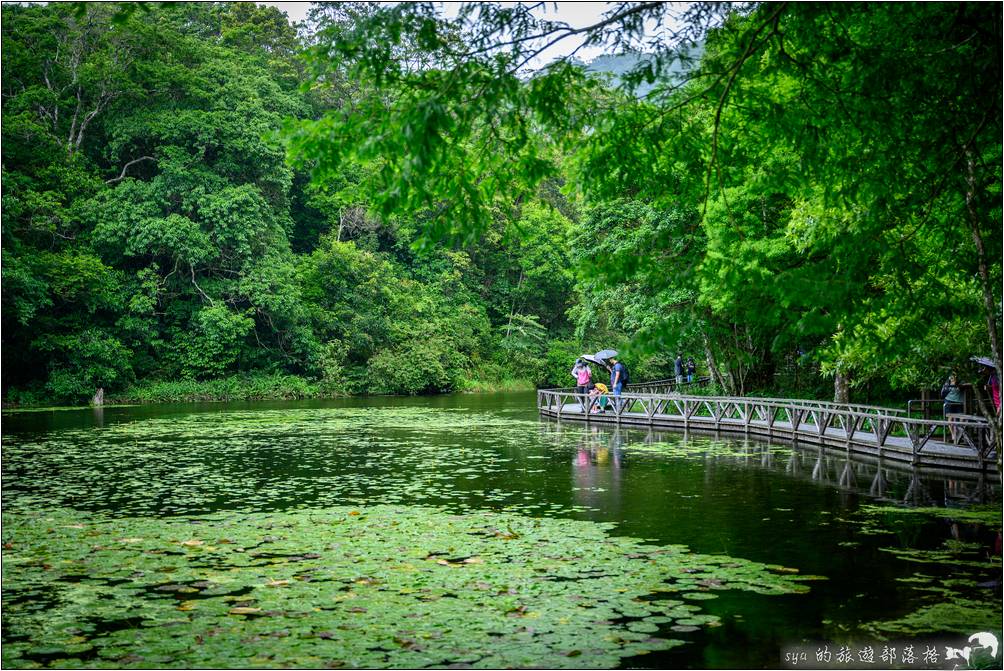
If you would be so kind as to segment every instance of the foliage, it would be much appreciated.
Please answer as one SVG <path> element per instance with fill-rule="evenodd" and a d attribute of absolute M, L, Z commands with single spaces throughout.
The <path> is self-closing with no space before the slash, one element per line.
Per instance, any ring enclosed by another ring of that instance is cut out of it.
<path fill-rule="evenodd" d="M 277 374 L 254 374 L 219 378 L 202 381 L 188 379 L 155 381 L 151 380 L 139 382 L 109 396 L 107 400 L 114 403 L 173 403 L 207 401 L 237 401 L 310 398 L 337 395 L 337 390 L 324 388 L 310 383 L 300 376 Z"/>
<path fill-rule="evenodd" d="M 681 546 L 649 546 L 631 538 L 611 538 L 603 524 L 485 512 L 459 517 L 438 510 L 415 507 L 318 508 L 305 513 L 227 514 L 205 518 L 196 530 L 185 520 L 95 520 L 69 511 L 50 511 L 48 521 L 26 516 L 5 516 L 5 564 L 19 567 L 5 590 L 5 599 L 51 589 L 55 602 L 40 616 L 15 605 L 5 605 L 11 633 L 22 641 L 3 646 L 6 665 L 48 656 L 64 661 L 89 653 L 118 665 L 230 665 L 272 663 L 319 667 L 336 648 L 340 664 L 365 667 L 438 666 L 446 662 L 481 662 L 487 666 L 524 666 L 544 662 L 548 667 L 610 666 L 620 658 L 681 645 L 682 641 L 652 636 L 662 622 L 692 627 L 719 623 L 689 599 L 715 596 L 713 590 L 743 590 L 772 596 L 807 591 L 802 578 L 768 566 L 723 555 L 698 555 Z M 110 620 L 137 624 L 108 627 Z"/>
<path fill-rule="evenodd" d="M 462 361 L 461 355 L 451 347 L 449 341 L 412 340 L 393 350 L 381 350 L 369 360 L 368 373 L 373 385 L 373 391 L 380 393 L 402 393 L 411 394 L 448 391 L 457 387 L 460 380 L 459 374 Z"/>
<path fill-rule="evenodd" d="M 527 391 L 537 389 L 537 383 L 529 379 L 508 377 L 509 373 L 501 367 L 496 365 L 486 364 L 470 372 L 460 383 L 459 390 L 468 393 L 501 393 Z"/>
<path fill-rule="evenodd" d="M 130 380 L 131 370 L 127 367 L 130 353 L 116 338 L 109 336 L 98 329 L 90 329 L 71 335 L 43 337 L 36 343 L 39 350 L 49 355 L 51 369 L 45 390 L 54 398 L 84 398 L 92 394 L 99 387 L 114 387 Z"/>
<path fill-rule="evenodd" d="M 575 360 L 584 353 L 577 340 L 555 340 L 550 343 L 546 353 L 546 367 L 544 373 L 543 386 L 552 387 L 568 387 L 576 384 L 570 373 Z M 603 381 L 603 370 L 593 365 L 593 378 L 595 382 Z"/>
<path fill-rule="evenodd" d="M 887 6 L 766 4 L 739 11 L 698 3 L 687 10 L 681 31 L 647 41 L 651 53 L 622 78 L 628 87 L 653 86 L 643 98 L 600 93 L 595 81 L 570 74 L 576 65 L 566 56 L 516 81 L 514 75 L 548 43 L 583 33 L 588 43 L 629 47 L 643 40 L 644 22 L 670 10 L 662 3 L 617 4 L 595 25 L 580 29 L 542 20 L 525 7 L 464 5 L 455 20 L 437 17 L 433 7 L 419 4 L 376 10 L 348 31 L 323 35 L 313 55 L 314 77 L 333 71 L 349 72 L 373 88 L 372 99 L 393 102 L 291 129 L 293 155 L 316 160 L 321 172 L 378 154 L 414 157 L 408 166 L 382 172 L 377 201 L 384 212 L 459 211 L 464 216 L 424 227 L 429 238 L 447 235 L 470 239 L 483 233 L 501 193 L 520 193 L 550 174 L 522 161 L 535 143 L 571 154 L 569 175 L 599 210 L 628 195 L 636 204 L 676 213 L 683 226 L 671 233 L 622 210 L 597 229 L 601 215 L 582 229 L 592 240 L 600 229 L 609 236 L 608 254 L 582 255 L 594 284 L 586 289 L 577 317 L 580 337 L 611 282 L 638 282 L 618 288 L 610 316 L 649 350 L 702 349 L 713 376 L 733 393 L 771 385 L 781 365 L 810 365 L 860 386 L 881 375 L 900 387 L 935 383 L 943 364 L 960 365 L 970 354 L 1000 350 L 999 142 L 999 8 L 976 5 Z M 470 152 L 511 118 L 533 119 L 529 139 L 502 143 L 487 159 Z M 698 34 L 706 38 L 699 68 L 681 68 Z M 653 319 L 641 324 L 617 313 L 636 299 Z M 949 322 L 965 352 L 945 352 L 943 321 Z M 506 111 L 501 125 L 489 127 L 480 101 Z M 427 58 L 419 68 L 410 67 L 416 52 Z M 484 95 L 470 106 L 472 89 Z"/>
<path fill-rule="evenodd" d="M 180 345 L 178 354 L 181 372 L 191 378 L 217 377 L 230 371 L 236 362 L 239 350 L 238 345 L 250 332 L 254 327 L 253 320 L 246 314 L 235 313 L 224 306 L 213 306 L 202 308 L 194 317 L 192 322 L 193 332 L 189 334 L 179 334 L 175 339 Z"/>
<path fill-rule="evenodd" d="M 949 366 L 976 380 L 970 356 L 988 354 L 1001 366 L 1000 7 L 992 4 L 863 5 L 622 3 L 612 6 L 597 24 L 575 29 L 522 4 L 467 3 L 448 19 L 431 3 L 317 6 L 304 26 L 291 26 L 274 7 L 189 2 L 122 12 L 100 4 L 4 6 L 3 281 L 4 386 L 65 401 L 87 399 L 99 383 L 117 391 L 134 379 L 213 379 L 241 372 L 302 375 L 332 393 L 428 393 L 453 390 L 482 375 L 551 384 L 558 380 L 560 352 L 615 346 L 627 357 L 635 379 L 666 376 L 676 351 L 696 358 L 722 391 L 819 394 L 827 383 L 890 395 L 940 382 Z M 538 67 L 545 45 L 577 36 L 620 55 L 585 66 L 569 55 Z M 647 35 L 649 21 L 676 28 Z"/>
<path fill-rule="evenodd" d="M 868 8 L 764 5 L 747 16 L 735 15 L 719 30 L 711 31 L 701 69 L 688 90 L 655 106 L 642 101 L 612 111 L 591 138 L 583 160 L 584 178 L 599 196 L 632 187 L 644 198 L 666 200 L 666 187 L 706 199 L 702 225 L 707 242 L 697 274 L 701 302 L 712 312 L 706 329 L 714 351 L 719 323 L 740 334 L 725 359 L 743 367 L 793 352 L 862 383 L 882 376 L 901 387 L 934 385 L 943 372 L 938 367 L 993 348 L 991 327 L 1000 316 L 984 302 L 994 283 L 979 285 L 982 271 L 999 278 L 1000 252 L 974 246 L 974 238 L 987 236 L 1000 216 L 991 161 L 978 167 L 979 196 L 965 162 L 996 113 L 988 114 L 989 90 L 999 86 L 994 67 L 974 65 L 969 39 L 988 39 L 997 20 L 970 5 L 960 12 L 900 7 Z M 622 157 L 640 161 L 654 151 L 674 157 L 678 165 L 709 164 L 700 182 L 673 168 L 627 172 L 588 170 Z M 727 373 L 733 390 L 748 389 L 742 369 Z M 963 73 L 972 66 L 994 80 L 977 85 Z M 962 347 L 949 354 L 943 347 L 946 329 Z M 928 102 L 947 98 L 967 101 L 956 108 Z M 755 386 L 769 381 L 770 366 L 751 380 Z M 978 214 L 964 207 L 967 199 L 984 207 Z M 650 124 L 660 118 L 659 132 Z"/>
<path fill-rule="evenodd" d="M 389 219 L 369 214 L 377 200 L 371 186 L 385 168 L 378 159 L 353 163 L 321 184 L 309 182 L 306 171 L 289 167 L 275 133 L 287 119 L 310 123 L 341 110 L 351 97 L 360 105 L 368 93 L 327 79 L 331 87 L 297 90 L 304 73 L 296 54 L 321 38 L 308 30 L 299 35 L 276 8 L 215 3 L 147 6 L 140 12 L 84 4 L 4 7 L 4 79 L 13 83 L 4 97 L 3 294 L 5 395 L 9 400 L 82 402 L 104 385 L 113 396 L 135 380 L 180 380 L 177 392 L 159 387 L 166 397 L 244 394 L 227 385 L 239 375 L 301 375 L 300 386 L 322 393 L 431 393 L 459 389 L 477 371 L 492 373 L 487 383 L 514 376 L 539 378 L 539 366 L 513 368 L 510 355 L 524 347 L 508 329 L 513 313 L 537 315 L 531 355 L 538 359 L 552 330 L 564 330 L 572 275 L 565 247 L 570 222 L 553 208 L 573 209 L 555 188 L 545 194 L 549 207 L 533 200 L 499 211 L 476 249 L 416 248 L 430 219 L 427 213 Z M 315 11 L 313 31 L 351 30 L 369 14 L 360 7 Z"/>

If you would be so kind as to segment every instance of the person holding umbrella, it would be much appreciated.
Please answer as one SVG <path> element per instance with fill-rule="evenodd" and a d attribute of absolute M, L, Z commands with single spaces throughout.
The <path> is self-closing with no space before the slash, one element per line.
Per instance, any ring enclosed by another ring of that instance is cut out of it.
<path fill-rule="evenodd" d="M 624 387 L 628 380 L 627 368 L 613 355 L 609 360 L 613 365 L 611 369 L 611 386 L 614 398 L 614 403 L 615 411 L 619 411 L 621 406 L 620 397 Z"/>
<path fill-rule="evenodd" d="M 991 368 L 990 375 L 987 384 L 995 411 L 999 416 L 1001 413 L 1001 391 L 999 377 L 996 368 Z"/>
<path fill-rule="evenodd" d="M 988 391 L 992 401 L 995 412 L 1000 416 L 1001 410 L 1000 381 L 997 369 L 992 359 L 985 357 L 972 357 L 972 360 L 988 369 L 989 371 L 989 377 L 985 386 Z"/>

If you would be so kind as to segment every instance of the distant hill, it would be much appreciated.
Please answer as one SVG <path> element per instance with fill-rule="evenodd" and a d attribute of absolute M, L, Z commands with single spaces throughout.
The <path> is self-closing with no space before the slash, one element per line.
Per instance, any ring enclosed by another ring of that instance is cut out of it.
<path fill-rule="evenodd" d="M 621 83 L 622 77 L 640 64 L 651 58 L 651 55 L 642 53 L 624 53 L 613 55 L 602 55 L 585 64 L 586 70 L 592 72 L 609 75 L 615 85 Z M 684 63 L 679 60 L 674 60 L 664 75 L 675 81 L 681 80 L 688 69 L 695 67 L 703 52 L 703 44 L 699 44 L 689 52 L 690 62 Z M 646 95 L 654 86 L 650 84 L 643 83 L 638 86 L 635 92 L 638 97 Z"/>

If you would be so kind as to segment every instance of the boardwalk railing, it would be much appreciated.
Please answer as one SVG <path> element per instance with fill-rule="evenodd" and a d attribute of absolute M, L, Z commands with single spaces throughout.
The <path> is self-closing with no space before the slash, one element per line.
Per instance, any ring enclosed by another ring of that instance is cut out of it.
<path fill-rule="evenodd" d="M 639 383 L 631 383 L 626 386 L 626 391 L 635 394 L 646 394 L 659 395 L 683 393 L 690 389 L 707 386 L 711 379 L 710 377 L 700 377 L 691 382 L 678 383 L 672 378 Z M 907 410 L 878 406 L 858 404 L 840 404 L 831 402 L 800 399 L 760 397 L 746 400 L 770 401 L 795 405 L 812 406 L 825 406 L 837 409 L 848 409 L 863 412 L 880 412 L 885 414 L 897 416 L 901 415 L 906 416 L 910 414 Z M 575 391 L 569 387 L 568 389 L 556 389 L 553 391 Z"/>
<path fill-rule="evenodd" d="M 618 398 L 608 395 L 605 413 L 596 413 L 600 403 L 571 389 L 538 390 L 538 409 L 542 415 L 590 422 L 619 423 L 670 428 L 699 429 L 781 437 L 862 452 L 883 455 L 910 461 L 983 468 L 993 451 L 993 434 L 986 419 L 967 416 L 938 421 L 910 418 L 903 410 L 861 405 L 847 405 L 809 400 L 638 393 L 630 389 Z"/>
<path fill-rule="evenodd" d="M 625 390 L 632 393 L 641 394 L 663 394 L 674 393 L 691 389 L 698 387 L 703 387 L 710 383 L 711 377 L 699 377 L 690 382 L 677 382 L 675 378 L 669 378 L 637 383 L 630 383 L 625 386 Z"/>

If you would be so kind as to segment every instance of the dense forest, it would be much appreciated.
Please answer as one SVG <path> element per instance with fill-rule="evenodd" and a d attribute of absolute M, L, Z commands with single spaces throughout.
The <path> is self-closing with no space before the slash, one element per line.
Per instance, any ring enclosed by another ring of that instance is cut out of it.
<path fill-rule="evenodd" d="M 1001 358 L 1001 7 L 999 3 L 692 4 L 679 18 L 664 3 L 615 3 L 604 20 L 582 32 L 615 54 L 644 50 L 610 75 L 567 56 L 528 70 L 542 44 L 574 33 L 524 5 L 472 4 L 447 19 L 434 4 L 314 4 L 307 23 L 293 26 L 276 8 L 251 3 L 3 5 L 2 385 L 5 403 L 80 403 L 103 387 L 111 399 L 148 400 L 437 392 L 571 384 L 567 373 L 577 354 L 612 346 L 625 353 L 634 380 L 668 376 L 677 350 L 695 358 L 721 391 L 883 399 L 939 384 L 950 367 L 977 382 L 973 354 Z M 643 34 L 652 21 L 680 26 L 661 41 Z"/>

